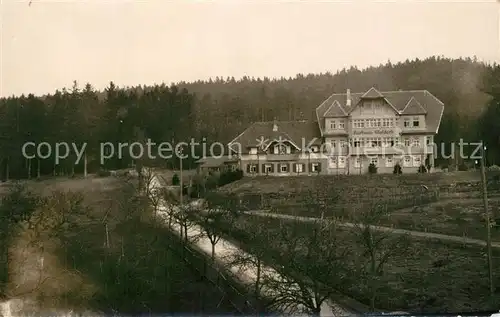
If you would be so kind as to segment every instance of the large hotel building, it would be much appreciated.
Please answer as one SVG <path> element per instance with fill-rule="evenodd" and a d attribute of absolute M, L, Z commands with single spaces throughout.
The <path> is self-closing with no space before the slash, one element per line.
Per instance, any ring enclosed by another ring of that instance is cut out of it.
<path fill-rule="evenodd" d="M 373 87 L 366 92 L 333 94 L 316 108 L 317 122 L 297 121 L 278 121 L 254 123 L 229 143 L 228 147 L 233 155 L 231 159 L 226 156 L 220 159 L 204 158 L 199 161 L 201 169 L 241 168 L 246 176 L 259 175 L 283 176 L 292 175 L 341 174 L 366 174 L 371 163 L 375 164 L 378 173 L 393 173 L 395 163 L 400 165 L 404 173 L 416 173 L 422 164 L 432 171 L 434 166 L 434 137 L 438 132 L 445 105 L 427 90 L 381 92 Z"/>

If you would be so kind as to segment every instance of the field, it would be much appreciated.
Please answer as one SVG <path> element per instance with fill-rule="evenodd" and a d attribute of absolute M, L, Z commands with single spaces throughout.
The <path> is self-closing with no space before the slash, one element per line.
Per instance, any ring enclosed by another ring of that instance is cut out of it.
<path fill-rule="evenodd" d="M 27 245 L 33 240 L 28 229 L 21 234 L 14 247 L 16 264 L 10 289 L 16 289 L 17 294 L 36 298 L 47 307 L 76 308 L 98 312 L 116 312 L 131 314 L 147 311 L 154 313 L 176 312 L 193 313 L 236 313 L 234 305 L 222 296 L 222 291 L 201 277 L 193 267 L 204 267 L 200 259 L 189 255 L 175 237 L 149 219 L 130 218 L 126 216 L 136 202 L 129 200 L 121 187 L 124 182 L 115 177 L 90 177 L 86 179 L 53 179 L 29 182 L 28 187 L 39 194 L 48 195 L 54 190 L 80 191 L 89 210 L 78 218 L 73 219 L 71 230 L 67 229 L 55 238 L 44 234 L 43 249 Z M 244 179 L 222 187 L 220 191 L 238 193 L 249 209 L 270 208 L 275 212 L 320 218 L 316 208 L 307 207 L 307 203 L 316 201 L 314 195 L 318 188 L 332 198 L 322 200 L 325 217 L 340 217 L 344 221 L 353 221 L 356 211 L 378 204 L 385 205 L 390 212 L 388 217 L 382 220 L 381 225 L 406 229 L 440 233 L 484 239 L 484 219 L 481 213 L 482 200 L 477 186 L 478 174 L 463 172 L 452 174 L 407 175 L 400 176 L 388 175 L 321 177 L 260 178 Z M 483 249 L 476 246 L 467 247 L 459 244 L 412 239 L 410 254 L 393 256 L 388 263 L 377 298 L 377 307 L 388 310 L 437 311 L 465 310 L 495 308 L 493 304 L 499 304 L 498 299 L 487 299 L 486 263 Z M 220 228 L 229 238 L 238 240 L 242 248 L 251 244 L 263 247 L 275 261 L 280 261 L 279 230 L 289 222 L 242 215 L 234 227 L 228 223 Z M 364 284 L 355 279 L 342 292 L 366 304 L 370 302 Z M 361 247 L 354 239 L 353 232 L 343 229 L 336 233 L 354 249 L 352 262 L 360 261 Z M 34 284 L 39 283 L 38 265 L 34 258 L 43 255 L 45 260 L 44 281 L 32 291 Z M 265 229 L 269 234 L 258 241 L 250 233 L 258 229 Z M 496 211 L 500 206 L 500 199 L 493 197 L 489 200 L 491 209 Z M 314 224 L 304 224 L 301 235 L 306 237 Z M 500 242 L 500 231 L 492 230 L 493 239 Z M 7 193 L 9 185 L 1 184 L 0 194 Z M 307 261 L 298 251 L 297 258 L 307 265 Z M 500 250 L 495 250 L 495 261 L 500 260 Z M 166 180 L 172 177 L 173 172 L 164 172 Z"/>
<path fill-rule="evenodd" d="M 479 172 L 456 172 L 454 173 L 418 174 L 397 176 L 393 175 L 365 175 L 317 177 L 293 177 L 289 179 L 263 178 L 245 179 L 222 188 L 220 192 L 235 193 L 240 196 L 249 210 L 264 209 L 276 213 L 316 218 L 321 217 L 330 218 L 334 217 L 346 222 L 359 222 L 359 213 L 376 207 L 385 208 L 386 217 L 382 218 L 377 225 L 410 230 L 437 233 L 485 240 L 486 235 L 481 183 L 479 181 Z M 489 209 L 494 219 L 500 217 L 500 191 L 497 183 L 489 183 Z M 500 229 L 493 228 L 492 239 L 500 242 Z"/>
<path fill-rule="evenodd" d="M 487 265 L 483 249 L 476 247 L 470 247 L 458 244 L 447 244 L 440 241 L 424 240 L 410 240 L 410 247 L 404 252 L 397 252 L 390 258 L 385 267 L 384 274 L 378 282 L 379 287 L 376 299 L 377 309 L 419 312 L 441 312 L 497 309 L 500 302 L 499 293 L 491 300 L 488 295 L 488 284 Z M 260 248 L 274 261 L 274 265 L 286 265 L 290 263 L 281 263 L 283 248 L 282 229 L 293 224 L 289 221 L 257 217 L 249 215 L 241 215 L 235 223 L 220 225 L 220 229 L 226 235 L 237 241 L 244 248 Z M 353 249 L 345 263 L 361 263 L 365 261 L 362 246 L 355 237 L 353 229 L 337 229 L 335 234 L 340 241 L 345 241 Z M 365 304 L 370 302 L 362 279 L 353 278 L 341 291 Z M 307 238 L 312 230 L 313 223 L 295 223 L 295 235 Z M 300 250 L 295 253 L 296 260 L 306 267 L 311 260 Z M 335 278 L 327 275 L 321 277 L 321 282 L 328 283 Z M 500 276 L 500 267 L 496 266 L 494 274 L 496 281 Z M 500 260 L 500 251 L 494 251 L 494 260 Z M 267 234 L 256 235 L 252 232 L 267 232 Z M 315 261 L 322 261 L 318 257 Z"/>
<path fill-rule="evenodd" d="M 428 232 L 486 240 L 486 225 L 483 202 L 482 198 L 461 198 L 459 199 L 441 199 L 427 203 L 414 203 L 410 200 L 406 201 L 397 201 L 393 204 L 388 200 L 383 201 L 377 200 L 384 206 L 393 207 L 388 209 L 386 215 L 377 221 L 376 225 L 415 231 Z M 357 222 L 359 211 L 368 210 L 374 205 L 367 203 L 348 203 L 325 207 L 323 215 L 326 218 L 335 218 L 345 222 Z M 314 207 L 296 204 L 281 204 L 277 203 L 269 208 L 271 212 L 290 215 L 317 218 L 322 217 L 320 209 Z M 488 207 L 492 215 L 499 215 L 500 209 L 500 198 L 496 196 L 488 199 Z M 500 227 L 494 226 L 491 231 L 492 240 L 500 243 Z"/>
<path fill-rule="evenodd" d="M 381 225 L 390 226 L 397 228 L 419 231 L 439 233 L 444 234 L 486 240 L 486 223 L 484 215 L 484 208 L 482 199 L 462 199 L 464 200 L 444 201 L 421 206 L 417 208 L 409 208 L 396 211 L 389 214 L 387 219 L 382 220 Z M 489 199 L 489 212 L 498 214 L 500 206 L 500 200 L 496 198 L 494 199 Z M 494 227 L 491 231 L 491 236 L 493 241 L 500 242 L 500 227 Z"/>
<path fill-rule="evenodd" d="M 29 183 L 28 187 L 37 193 L 46 195 L 49 202 L 46 208 L 35 213 L 37 219 L 45 219 L 33 228 L 24 227 L 11 245 L 11 262 L 9 266 L 9 281 L 6 292 L 9 298 L 35 299 L 40 306 L 38 313 L 46 309 L 84 311 L 135 315 L 147 312 L 151 314 L 173 313 L 204 314 L 240 313 L 233 305 L 231 296 L 222 296 L 228 291 L 217 287 L 198 272 L 200 267 L 205 267 L 205 259 L 186 249 L 176 236 L 143 213 L 138 215 L 137 210 L 144 210 L 140 201 L 134 200 L 129 188 L 114 177 L 91 178 L 83 180 L 49 180 Z M 63 223 L 56 221 L 67 208 L 72 209 Z M 72 189 L 72 193 L 50 194 L 55 189 L 66 191 Z M 208 266 L 207 276 L 215 275 Z"/>

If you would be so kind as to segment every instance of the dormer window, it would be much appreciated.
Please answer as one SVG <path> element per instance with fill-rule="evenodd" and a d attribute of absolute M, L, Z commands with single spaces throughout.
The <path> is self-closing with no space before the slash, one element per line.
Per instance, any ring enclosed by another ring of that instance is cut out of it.
<path fill-rule="evenodd" d="M 411 123 L 409 118 L 405 118 L 404 121 L 404 127 L 407 128 L 411 126 L 410 123 Z"/>
<path fill-rule="evenodd" d="M 274 148 L 274 154 L 277 154 L 282 155 L 287 154 L 287 149 L 286 145 L 282 144 L 278 144 L 280 145 L 275 145 Z"/>
<path fill-rule="evenodd" d="M 334 130 L 335 128 L 336 130 L 336 122 L 335 121 L 331 121 L 330 124 L 330 129 Z"/>

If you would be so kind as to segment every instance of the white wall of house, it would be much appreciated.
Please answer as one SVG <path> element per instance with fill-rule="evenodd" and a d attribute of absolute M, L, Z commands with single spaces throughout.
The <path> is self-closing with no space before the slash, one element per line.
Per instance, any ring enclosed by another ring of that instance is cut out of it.
<path fill-rule="evenodd" d="M 380 100 L 367 100 L 360 103 L 351 113 L 351 118 L 355 119 L 358 118 L 376 118 L 391 117 L 395 117 L 395 110 L 391 106 L 384 102 Z"/>

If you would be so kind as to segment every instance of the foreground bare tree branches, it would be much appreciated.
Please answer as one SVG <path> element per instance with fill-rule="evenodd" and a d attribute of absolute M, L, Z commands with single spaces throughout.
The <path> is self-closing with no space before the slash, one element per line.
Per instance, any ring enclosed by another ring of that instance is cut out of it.
<path fill-rule="evenodd" d="M 403 254 L 409 251 L 411 245 L 409 236 L 403 235 L 396 235 L 386 232 L 374 230 L 373 226 L 381 225 L 381 221 L 388 215 L 387 208 L 382 205 L 373 204 L 367 209 L 358 211 L 355 220 L 356 226 L 355 231 L 357 238 L 365 250 L 361 257 L 367 262 L 360 268 L 363 279 L 367 284 L 368 290 L 370 294 L 370 307 L 372 311 L 375 309 L 376 297 L 379 291 L 380 287 L 384 285 L 382 278 L 384 274 L 384 268 L 394 255 L 399 254 Z"/>
<path fill-rule="evenodd" d="M 40 205 L 42 200 L 39 197 L 28 190 L 20 184 L 15 184 L 9 191 L 6 196 L 1 199 L 0 204 L 0 266 L 1 270 L 0 275 L 0 297 L 6 297 L 7 285 L 9 281 L 9 267 L 12 263 L 9 249 L 11 244 L 18 235 L 20 231 Z"/>
<path fill-rule="evenodd" d="M 277 269 L 279 277 L 268 277 L 264 283 L 275 291 L 272 301 L 274 306 L 282 306 L 290 308 L 293 303 L 301 303 L 307 314 L 319 315 L 323 303 L 327 300 L 348 281 L 349 267 L 348 259 L 351 251 L 348 245 L 337 239 L 335 223 L 325 226 L 318 225 L 311 228 L 310 234 L 306 236 L 302 235 L 303 226 L 302 222 L 288 222 L 281 227 L 279 234 L 280 263 L 288 263 Z M 331 279 L 325 282 L 325 277 L 329 277 Z"/>

